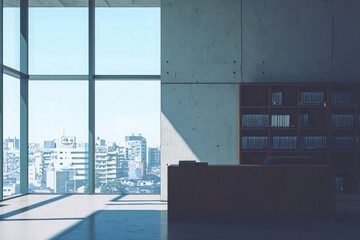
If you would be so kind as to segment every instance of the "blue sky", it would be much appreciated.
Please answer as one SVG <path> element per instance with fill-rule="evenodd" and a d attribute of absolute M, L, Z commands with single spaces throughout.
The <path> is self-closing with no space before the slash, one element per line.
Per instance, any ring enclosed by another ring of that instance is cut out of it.
<path fill-rule="evenodd" d="M 160 75 L 160 8 L 98 8 L 96 12 L 96 74 L 153 74 Z M 87 24 L 88 20 L 87 9 L 83 8 L 31 8 L 29 14 L 29 74 L 87 74 L 88 68 L 88 59 Z M 147 138 L 149 146 L 160 146 L 160 81 L 96 81 L 96 135 L 109 141 L 124 143 L 124 136 L 134 133 L 140 133 Z M 46 140 L 59 138 L 64 131 L 66 135 L 77 137 L 79 141 L 87 141 L 88 90 L 86 81 L 31 81 L 29 85 L 29 140 L 41 143 Z M 19 70 L 19 10 L 14 8 L 4 8 L 4 64 Z M 4 100 L 4 137 L 18 136 L 19 88 L 18 81 L 6 76 L 6 82 Z"/>

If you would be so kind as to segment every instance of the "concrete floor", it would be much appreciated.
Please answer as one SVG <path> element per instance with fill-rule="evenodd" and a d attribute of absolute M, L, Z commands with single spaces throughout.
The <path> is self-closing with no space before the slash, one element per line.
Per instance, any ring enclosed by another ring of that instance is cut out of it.
<path fill-rule="evenodd" d="M 275 239 L 280 240 L 303 239 L 360 239 L 360 195 L 342 195 L 337 197 L 337 215 L 329 219 L 295 220 L 255 220 L 231 222 L 175 222 L 167 224 L 167 204 L 159 201 L 159 196 L 143 196 L 139 195 L 125 196 L 103 195 L 29 195 L 0 202 L 0 240 L 15 239 L 135 239 L 171 239 L 197 239 L 243 239 L 247 240 L 258 239 Z"/>

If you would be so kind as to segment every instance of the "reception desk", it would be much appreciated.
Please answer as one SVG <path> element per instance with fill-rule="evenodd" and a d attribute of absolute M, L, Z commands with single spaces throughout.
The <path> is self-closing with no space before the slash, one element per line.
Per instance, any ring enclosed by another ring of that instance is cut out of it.
<path fill-rule="evenodd" d="M 234 165 L 186 166 L 170 165 L 168 169 L 168 220 L 204 220 L 247 219 L 307 218 L 327 216 L 332 215 L 335 211 L 335 183 L 330 166 L 310 165 L 284 165 L 276 166 L 248 165 L 244 166 Z"/>

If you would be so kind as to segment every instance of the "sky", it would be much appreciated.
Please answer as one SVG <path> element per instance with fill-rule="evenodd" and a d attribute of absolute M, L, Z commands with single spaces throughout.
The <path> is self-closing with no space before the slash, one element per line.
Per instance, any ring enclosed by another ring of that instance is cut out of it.
<path fill-rule="evenodd" d="M 96 74 L 122 75 L 145 74 L 160 75 L 160 8 L 98 8 L 96 12 Z M 31 8 L 29 12 L 29 74 L 88 74 L 88 21 L 87 8 Z M 149 146 L 160 146 L 160 81 L 136 81 L 132 80 L 112 81 L 102 81 L 96 81 L 96 118 L 96 136 L 111 142 L 124 143 L 125 135 L 141 133 L 147 140 Z M 77 137 L 78 142 L 87 142 L 88 136 L 88 88 L 87 81 L 29 81 L 29 142 L 35 142 L 43 144 L 44 140 L 59 139 L 63 134 Z M 19 97 L 19 80 L 5 75 L 4 80 L 4 137 L 19 137 Z M 19 70 L 19 10 L 15 8 L 4 8 L 4 64 Z"/>

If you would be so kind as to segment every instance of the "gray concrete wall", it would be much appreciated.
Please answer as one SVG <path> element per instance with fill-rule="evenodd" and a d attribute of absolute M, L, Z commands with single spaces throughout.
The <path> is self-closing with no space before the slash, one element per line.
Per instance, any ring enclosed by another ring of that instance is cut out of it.
<path fill-rule="evenodd" d="M 240 70 L 241 46 L 237 43 L 241 43 L 241 1 L 235 0 L 199 0 L 191 1 L 169 0 L 164 0 L 161 4 L 161 28 L 162 34 L 161 45 L 162 67 L 161 74 L 163 83 L 180 83 L 227 82 L 238 82 L 240 78 Z"/>
<path fill-rule="evenodd" d="M 162 106 L 161 127 L 161 166 L 162 172 L 161 176 L 162 182 L 161 189 L 162 199 L 166 199 L 167 193 L 167 166 L 171 164 L 176 164 L 180 160 L 195 160 L 199 162 L 207 162 L 210 164 L 237 164 L 238 160 L 238 104 L 238 86 L 234 84 L 162 84 L 162 98 L 161 102 Z"/>
<path fill-rule="evenodd" d="M 183 159 L 191 159 L 220 164 L 237 164 L 238 157 L 238 82 L 327 82 L 360 81 L 360 27 L 359 23 L 360 1 L 356 0 L 196 0 L 189 1 L 173 0 L 161 0 L 162 21 L 162 49 L 161 77 L 162 87 L 161 148 L 162 160 L 162 200 L 167 200 L 167 165 L 175 163 Z"/>
<path fill-rule="evenodd" d="M 356 0 L 334 0 L 334 26 L 333 30 L 334 34 L 334 47 L 333 51 L 334 63 L 334 81 L 340 82 L 345 81 L 360 82 L 360 9 L 360 1 Z"/>
<path fill-rule="evenodd" d="M 212 164 L 237 164 L 238 158 L 238 85 L 233 83 L 240 83 L 241 67 L 240 63 L 241 55 L 241 27 L 241 1 L 235 0 L 197 0 L 193 1 L 163 0 L 161 4 L 161 26 L 162 30 L 161 48 L 162 68 L 161 73 L 162 91 L 161 102 L 162 106 L 161 127 L 161 163 L 162 171 L 161 200 L 167 200 L 167 165 L 176 163 L 180 160 L 190 159 L 208 162 Z"/>
<path fill-rule="evenodd" d="M 242 22 L 243 29 L 242 36 L 242 50 L 243 48 L 242 61 L 243 67 L 242 82 L 276 82 L 307 81 L 311 82 L 315 81 L 320 82 L 331 81 L 332 77 L 332 0 L 277 0 L 273 1 L 267 0 L 242 0 L 243 15 Z"/>

